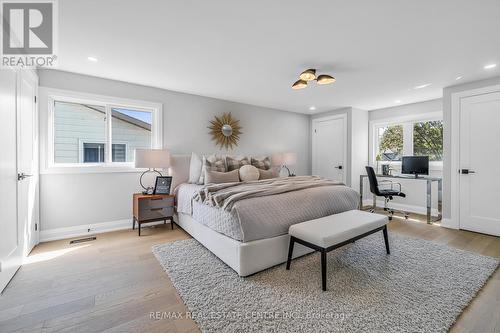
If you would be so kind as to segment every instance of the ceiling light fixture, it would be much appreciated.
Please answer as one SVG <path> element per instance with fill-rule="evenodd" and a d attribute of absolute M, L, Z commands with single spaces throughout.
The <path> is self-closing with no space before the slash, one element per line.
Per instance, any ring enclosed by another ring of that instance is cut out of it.
<path fill-rule="evenodd" d="M 485 65 L 484 68 L 486 70 L 495 68 L 497 65 L 498 64 L 487 64 L 489 65 Z"/>
<path fill-rule="evenodd" d="M 427 87 L 431 85 L 431 83 L 429 83 L 420 85 L 414 87 L 413 89 L 421 89 Z"/>
<path fill-rule="evenodd" d="M 307 81 L 311 81 L 316 79 L 316 70 L 314 69 L 308 69 L 304 71 L 299 75 L 299 76 L 301 80 Z"/>
<path fill-rule="evenodd" d="M 323 74 L 324 75 L 319 75 L 317 79 L 317 84 L 322 85 L 334 83 L 336 80 L 335 78 L 329 75 Z"/>
<path fill-rule="evenodd" d="M 460 76 L 458 76 L 454 79 L 457 81 L 462 79 L 464 77 Z"/>
<path fill-rule="evenodd" d="M 401 100 L 395 100 L 394 103 L 397 104 L 401 103 Z"/>
<path fill-rule="evenodd" d="M 297 89 L 302 89 L 306 87 L 307 87 L 307 82 L 303 80 L 299 80 L 297 81 L 292 85 L 292 89 L 299 90 Z"/>
<path fill-rule="evenodd" d="M 99 60 L 97 58 L 90 56 L 86 58 L 88 59 L 88 60 L 92 62 L 96 62 Z"/>
<path fill-rule="evenodd" d="M 313 81 L 315 80 L 318 85 L 324 85 L 334 83 L 336 80 L 333 76 L 325 74 L 320 75 L 316 77 L 316 69 L 308 69 L 304 71 L 299 75 L 299 80 L 295 82 L 292 86 L 292 89 L 302 89 L 306 87 L 307 87 L 308 82 Z"/>
<path fill-rule="evenodd" d="M 308 108 L 310 109 L 308 110 L 312 111 L 316 110 L 316 107 L 314 106 L 312 106 Z"/>

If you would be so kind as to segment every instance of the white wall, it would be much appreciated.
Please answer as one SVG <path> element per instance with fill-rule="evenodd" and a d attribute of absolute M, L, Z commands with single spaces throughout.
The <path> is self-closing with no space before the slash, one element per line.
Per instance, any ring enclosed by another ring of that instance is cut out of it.
<path fill-rule="evenodd" d="M 408 120 L 415 117 L 425 116 L 429 114 L 439 113 L 442 114 L 443 107 L 442 104 L 442 99 L 436 99 L 427 101 L 374 110 L 369 111 L 370 129 L 370 135 L 372 135 L 372 128 L 375 123 L 380 122 L 390 121 L 398 119 Z M 426 182 L 421 180 L 411 180 L 399 179 L 394 181 L 401 183 L 402 187 L 402 192 L 406 193 L 406 198 L 395 198 L 393 207 L 420 213 L 425 213 L 426 205 Z M 441 165 L 436 167 L 431 166 L 430 171 L 430 176 L 441 177 L 443 174 Z M 364 200 L 371 200 L 371 196 L 367 179 L 365 179 L 364 186 Z M 432 191 L 433 195 L 433 208 L 437 209 L 437 183 L 433 183 Z M 375 167 L 376 163 L 373 157 L 373 140 L 370 140 L 369 151 L 370 158 L 369 164 Z"/>
<path fill-rule="evenodd" d="M 365 168 L 368 164 L 369 148 L 368 150 L 369 132 L 369 115 L 368 111 L 352 108 L 352 121 L 351 128 L 352 132 L 351 153 L 351 186 L 358 191 L 360 186 L 359 183 L 360 175 L 366 174 L 366 170 Z"/>
<path fill-rule="evenodd" d="M 288 151 L 297 152 L 298 162 L 294 168 L 297 174 L 310 174 L 310 133 L 309 116 L 299 114 L 181 93 L 105 79 L 54 70 L 39 70 L 40 86 L 65 90 L 163 103 L 163 139 L 165 147 L 178 154 L 188 154 L 192 152 L 211 153 L 215 152 L 228 153 L 217 148 L 210 138 L 207 127 L 213 117 L 229 111 L 238 119 L 243 127 L 243 133 L 238 147 L 229 153 L 263 154 Z M 131 218 L 131 208 L 132 193 L 140 190 L 138 172 L 126 173 L 84 174 L 41 174 L 41 229 L 44 230 L 122 220 Z M 43 87 L 40 91 L 40 119 L 41 133 L 46 133 L 47 119 L 47 93 Z"/>

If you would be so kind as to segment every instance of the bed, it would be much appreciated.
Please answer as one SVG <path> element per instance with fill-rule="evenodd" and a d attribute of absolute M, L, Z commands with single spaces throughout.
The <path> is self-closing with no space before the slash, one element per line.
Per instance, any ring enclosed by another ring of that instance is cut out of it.
<path fill-rule="evenodd" d="M 223 193 L 215 184 L 214 188 L 188 183 L 190 156 L 173 155 L 171 163 L 171 172 L 177 203 L 177 212 L 175 217 L 177 224 L 233 269 L 241 276 L 247 276 L 286 261 L 289 240 L 288 227 L 293 224 L 358 208 L 359 194 L 350 188 L 339 184 L 327 183 L 311 177 L 297 177 L 293 179 L 281 179 L 274 181 L 257 181 L 244 185 L 254 191 L 248 191 L 241 195 L 243 185 L 235 184 L 221 187 L 238 193 L 237 197 L 242 197 L 228 205 L 229 199 L 224 200 L 227 206 L 218 205 L 211 195 L 204 197 L 206 193 Z M 294 250 L 294 257 L 301 256 L 312 251 L 301 245 Z M 294 185 L 294 189 L 278 190 L 284 187 Z M 314 186 L 296 184 L 307 184 L 316 179 Z M 245 195 L 249 192 L 254 195 Z"/>

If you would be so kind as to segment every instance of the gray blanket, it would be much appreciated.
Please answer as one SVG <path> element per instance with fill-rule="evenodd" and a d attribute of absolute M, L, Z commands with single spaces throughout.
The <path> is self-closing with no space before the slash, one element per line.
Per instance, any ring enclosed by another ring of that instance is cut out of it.
<path fill-rule="evenodd" d="M 290 190 L 290 186 L 276 186 L 281 193 L 270 195 L 260 195 L 268 190 L 269 181 L 214 185 L 209 185 L 210 189 L 198 185 L 184 184 L 185 190 L 179 191 L 178 202 L 178 211 L 192 216 L 194 220 L 216 231 L 239 241 L 246 242 L 288 234 L 288 228 L 294 224 L 358 208 L 359 194 L 352 188 L 335 183 L 321 180 L 314 176 L 313 184 L 320 185 L 302 189 Z M 253 193 L 244 192 L 249 196 L 243 200 L 241 196 L 237 196 L 240 200 L 235 201 L 230 210 L 223 209 L 214 203 L 219 202 L 223 207 L 224 201 L 213 201 L 213 194 L 221 191 L 227 195 L 226 191 L 238 193 L 238 186 L 245 188 L 258 186 L 258 184 L 263 184 L 263 192 L 255 188 Z M 302 177 L 282 178 L 276 184 L 301 181 Z"/>
<path fill-rule="evenodd" d="M 323 186 L 328 186 L 343 185 L 342 183 L 324 179 L 317 176 L 300 176 L 296 177 L 278 178 L 257 181 L 216 184 L 207 185 L 199 190 L 194 197 L 194 200 L 210 206 L 221 208 L 229 212 L 236 202 L 246 199 L 261 197 L 280 194 Z"/>

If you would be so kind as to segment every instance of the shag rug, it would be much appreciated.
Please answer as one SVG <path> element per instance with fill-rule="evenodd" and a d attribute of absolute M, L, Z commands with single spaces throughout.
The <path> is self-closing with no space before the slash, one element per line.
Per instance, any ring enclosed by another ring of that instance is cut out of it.
<path fill-rule="evenodd" d="M 286 271 L 284 264 L 266 270 L 248 277 L 239 277 L 233 270 L 195 240 L 191 239 L 154 246 L 152 251 L 167 273 L 188 308 L 188 316 L 195 320 L 202 332 L 439 332 L 446 332 L 495 270 L 499 263 L 497 259 L 480 255 L 424 240 L 390 234 L 391 254 L 386 256 L 382 233 L 377 233 L 328 254 L 328 291 L 321 291 L 320 254 L 314 253 L 292 260 L 291 271 Z"/>

